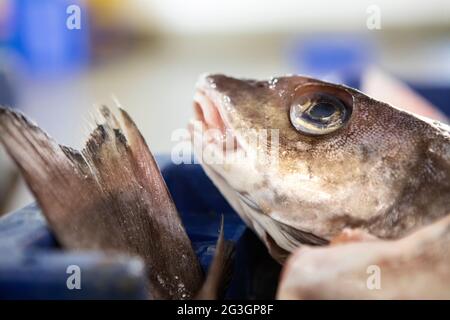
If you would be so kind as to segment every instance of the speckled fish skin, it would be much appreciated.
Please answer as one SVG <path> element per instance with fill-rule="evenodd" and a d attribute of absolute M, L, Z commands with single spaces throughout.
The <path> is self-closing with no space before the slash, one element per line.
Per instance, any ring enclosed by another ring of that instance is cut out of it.
<path fill-rule="evenodd" d="M 271 252 L 280 250 L 287 254 L 303 243 L 312 244 L 325 244 L 345 228 L 360 228 L 377 237 L 387 239 L 399 238 L 422 226 L 427 225 L 450 212 L 450 140 L 449 127 L 442 123 L 417 116 L 371 98 L 358 91 L 342 85 L 338 85 L 300 76 L 290 76 L 273 78 L 268 81 L 243 80 L 221 75 L 203 75 L 197 83 L 197 95 L 202 96 L 193 104 L 198 108 L 204 108 L 205 101 L 217 108 L 224 126 L 233 133 L 243 149 L 250 147 L 245 142 L 245 129 L 279 129 L 278 166 L 272 167 L 247 159 L 246 165 L 229 163 L 225 165 L 203 163 L 205 170 L 234 208 L 265 242 Z M 292 126 L 289 117 L 290 107 L 295 97 L 306 90 L 330 94 L 351 105 L 352 113 L 345 126 L 332 133 L 320 136 L 309 136 L 301 133 Z M 205 142 L 209 149 L 214 148 L 214 142 Z M 245 194 L 246 202 L 237 194 Z M 203 151 L 197 148 L 196 153 Z"/>

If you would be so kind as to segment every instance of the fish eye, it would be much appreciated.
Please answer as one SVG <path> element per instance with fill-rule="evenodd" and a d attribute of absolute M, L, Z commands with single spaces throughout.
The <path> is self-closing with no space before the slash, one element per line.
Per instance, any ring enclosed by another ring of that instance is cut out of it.
<path fill-rule="evenodd" d="M 338 98 L 327 93 L 309 93 L 297 97 L 293 102 L 290 108 L 290 121 L 297 131 L 309 135 L 324 135 L 335 131 L 344 126 L 348 119 L 351 113 L 351 108 Z"/>

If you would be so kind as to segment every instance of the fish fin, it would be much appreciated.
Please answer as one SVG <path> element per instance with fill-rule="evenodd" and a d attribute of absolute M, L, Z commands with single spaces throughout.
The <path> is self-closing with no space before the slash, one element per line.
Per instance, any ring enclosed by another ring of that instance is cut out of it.
<path fill-rule="evenodd" d="M 287 259 L 290 254 L 290 252 L 280 247 L 270 235 L 269 233 L 265 233 L 264 242 L 267 248 L 269 253 L 272 257 L 276 261 L 281 265 L 283 265 Z"/>
<path fill-rule="evenodd" d="M 278 262 L 283 265 L 290 253 L 298 247 L 304 245 L 321 246 L 329 244 L 329 241 L 312 233 L 300 229 L 286 223 L 288 217 L 286 214 L 277 212 L 269 212 L 268 217 L 272 218 L 269 220 L 265 219 L 266 231 L 261 237 L 265 244 L 271 256 Z"/>
<path fill-rule="evenodd" d="M 80 151 L 58 144 L 44 132 L 20 113 L 9 109 L 0 108 L 0 140 L 19 168 L 48 221 L 60 244 L 67 249 L 97 249 L 125 253 L 142 257 L 148 273 L 148 286 L 151 297 L 157 299 L 166 299 L 191 298 L 201 287 L 203 276 L 200 266 L 167 188 L 154 159 L 144 140 L 132 120 L 125 111 L 120 110 L 120 122 L 106 106 L 99 109 L 104 122 L 99 124 L 91 134 L 84 149 Z"/>
<path fill-rule="evenodd" d="M 224 240 L 224 217 L 222 216 L 220 231 L 216 246 L 214 257 L 207 274 L 206 280 L 196 297 L 196 299 L 203 300 L 211 300 L 222 299 L 225 293 L 225 291 L 231 279 L 232 275 L 234 256 L 234 246 L 232 242 Z"/>

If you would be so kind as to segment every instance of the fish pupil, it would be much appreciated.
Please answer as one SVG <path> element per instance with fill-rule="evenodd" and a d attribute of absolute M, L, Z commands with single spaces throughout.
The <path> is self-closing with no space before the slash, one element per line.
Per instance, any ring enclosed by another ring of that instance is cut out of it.
<path fill-rule="evenodd" d="M 310 118 L 311 117 L 317 119 L 327 118 L 331 116 L 335 113 L 336 109 L 331 103 L 323 102 L 314 105 L 309 111 Z"/>

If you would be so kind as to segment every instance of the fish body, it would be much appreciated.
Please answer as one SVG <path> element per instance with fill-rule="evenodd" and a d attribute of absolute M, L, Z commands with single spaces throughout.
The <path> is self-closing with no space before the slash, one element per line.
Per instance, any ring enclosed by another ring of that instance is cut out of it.
<path fill-rule="evenodd" d="M 191 125 L 192 133 L 202 144 L 193 147 L 206 172 L 237 212 L 265 243 L 274 257 L 280 261 L 301 244 L 324 245 L 347 228 L 358 228 L 380 239 L 394 239 L 403 237 L 419 227 L 427 225 L 449 213 L 450 203 L 450 128 L 443 123 L 424 118 L 371 98 L 358 90 L 301 76 L 286 76 L 263 81 L 237 79 L 222 75 L 204 75 L 198 81 L 194 102 L 196 117 L 202 126 Z M 229 140 L 236 142 L 229 148 Z"/>

